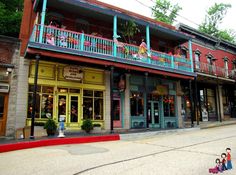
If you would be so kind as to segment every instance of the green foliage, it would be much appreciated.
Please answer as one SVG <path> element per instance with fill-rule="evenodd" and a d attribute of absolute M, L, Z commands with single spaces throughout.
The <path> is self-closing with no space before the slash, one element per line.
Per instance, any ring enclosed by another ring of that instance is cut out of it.
<path fill-rule="evenodd" d="M 140 32 L 140 31 L 137 24 L 133 21 L 124 21 L 126 22 L 121 22 L 119 27 L 123 37 L 124 37 L 126 43 L 131 43 L 131 40 L 134 36 L 136 34 L 139 32 Z"/>
<path fill-rule="evenodd" d="M 219 30 L 216 36 L 217 38 L 225 40 L 230 42 L 235 43 L 235 37 L 236 39 L 235 31 L 231 30 Z"/>
<path fill-rule="evenodd" d="M 21 20 L 23 12 L 23 0 L 0 0 L 0 35 L 5 35 L 14 37 L 18 37 L 20 29 Z"/>
<path fill-rule="evenodd" d="M 234 34 L 233 30 L 220 30 L 219 28 L 219 24 L 221 24 L 226 14 L 228 9 L 231 8 L 231 4 L 218 3 L 220 4 L 215 3 L 213 6 L 208 9 L 207 14 L 205 17 L 204 21 L 199 27 L 199 29 L 200 31 L 213 36 L 217 37 L 217 38 L 226 40 L 232 42 L 234 42 L 235 38 L 235 34 Z"/>
<path fill-rule="evenodd" d="M 93 129 L 93 125 L 91 120 L 89 119 L 85 119 L 87 120 L 84 120 L 82 125 L 81 126 L 82 130 L 83 130 L 87 133 L 91 133 L 89 132 Z"/>
<path fill-rule="evenodd" d="M 46 128 L 48 135 L 54 135 L 57 129 L 57 127 L 56 123 L 53 119 L 49 118 L 45 124 L 44 127 L 45 130 Z"/>
<path fill-rule="evenodd" d="M 152 9 L 152 13 L 155 19 L 155 20 L 164 22 L 168 24 L 173 24 L 174 21 L 177 16 L 178 12 L 182 9 L 178 4 L 172 5 L 169 0 L 156 0 L 156 4 L 154 5 Z"/>

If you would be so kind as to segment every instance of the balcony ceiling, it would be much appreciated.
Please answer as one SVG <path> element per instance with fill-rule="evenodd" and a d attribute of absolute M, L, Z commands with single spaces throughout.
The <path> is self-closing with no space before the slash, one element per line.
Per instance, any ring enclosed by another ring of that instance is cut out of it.
<path fill-rule="evenodd" d="M 89 17 L 91 18 L 95 18 L 104 21 L 109 21 L 111 24 L 113 21 L 113 17 L 111 16 L 105 15 L 107 14 L 100 13 L 96 11 L 88 9 L 68 3 L 66 1 L 54 0 L 49 0 L 47 6 L 48 8 L 52 7 L 65 12 L 77 14 L 77 13 L 84 14 L 83 16 Z"/>
<path fill-rule="evenodd" d="M 65 1 L 59 0 L 48 0 L 47 4 L 47 8 L 53 7 L 54 8 L 65 12 L 77 14 L 80 13 L 80 14 L 84 14 L 84 16 L 92 18 L 95 18 L 108 23 L 113 23 L 113 15 L 117 13 L 118 17 L 118 19 L 123 18 L 125 18 L 121 20 L 134 20 L 139 23 L 139 27 L 145 34 L 145 26 L 144 24 L 148 22 L 143 20 L 138 20 L 138 19 L 119 12 L 115 10 L 109 10 L 106 8 L 101 7 L 99 12 L 92 9 L 86 8 L 79 5 L 77 4 L 79 3 L 74 0 L 69 0 Z M 168 29 L 169 28 L 159 26 L 154 24 L 152 27 L 150 24 L 150 33 L 152 36 L 156 36 L 159 38 L 166 40 L 172 41 L 178 45 L 188 41 L 189 37 L 187 35 L 185 36 L 177 31 L 175 31 Z M 41 0 L 38 7 L 42 7 L 42 0 Z M 106 15 L 106 11 L 108 12 Z M 152 24 L 154 23 L 149 23 Z"/>

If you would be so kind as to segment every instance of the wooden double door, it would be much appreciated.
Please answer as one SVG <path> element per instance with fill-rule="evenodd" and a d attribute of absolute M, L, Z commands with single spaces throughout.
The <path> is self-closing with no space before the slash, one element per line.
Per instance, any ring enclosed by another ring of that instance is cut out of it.
<path fill-rule="evenodd" d="M 0 92 L 0 136 L 4 136 L 6 131 L 6 125 L 7 117 L 8 101 L 8 94 L 1 94 Z"/>

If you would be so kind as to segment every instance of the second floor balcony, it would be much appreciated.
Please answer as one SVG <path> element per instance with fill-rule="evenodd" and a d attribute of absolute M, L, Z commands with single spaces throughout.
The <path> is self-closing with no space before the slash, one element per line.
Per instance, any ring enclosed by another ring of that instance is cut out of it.
<path fill-rule="evenodd" d="M 190 59 L 154 50 L 147 51 L 139 46 L 113 40 L 78 32 L 63 29 L 52 26 L 47 26 L 35 25 L 30 40 L 28 47 L 32 47 L 37 48 L 65 53 L 70 53 L 79 55 L 84 56 L 93 57 L 109 61 L 117 62 L 134 65 L 137 65 L 150 68 L 162 70 L 168 70 L 172 72 L 181 73 L 192 73 L 192 63 Z M 40 37 L 40 29 L 43 28 L 43 34 L 41 39 Z"/>
<path fill-rule="evenodd" d="M 64 58 L 68 56 L 70 60 L 81 62 L 86 62 L 92 64 L 105 64 L 105 66 L 116 66 L 122 68 L 167 75 L 173 77 L 192 78 L 196 75 L 193 70 L 191 36 L 184 33 L 180 32 L 174 27 L 122 9 L 93 0 L 84 1 L 70 0 L 66 1 L 54 0 L 39 0 L 35 2 L 33 8 L 36 18 L 32 22 L 36 25 L 31 29 L 30 38 L 27 47 L 26 54 L 33 54 L 40 53 L 47 57 Z M 188 43 L 189 47 L 187 56 L 180 56 L 179 48 L 183 43 Z M 133 33 L 132 37 L 129 33 Z"/>
<path fill-rule="evenodd" d="M 236 78 L 236 70 L 231 70 L 227 69 L 214 65 L 213 65 L 206 63 L 199 62 L 195 62 L 195 71 L 198 72 L 214 76 L 219 77 L 233 79 L 235 80 Z"/>

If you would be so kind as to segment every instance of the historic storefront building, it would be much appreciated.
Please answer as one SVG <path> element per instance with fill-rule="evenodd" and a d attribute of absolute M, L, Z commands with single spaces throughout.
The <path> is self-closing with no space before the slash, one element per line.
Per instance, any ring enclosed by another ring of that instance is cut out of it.
<path fill-rule="evenodd" d="M 17 79 L 19 60 L 19 53 L 20 43 L 18 39 L 16 38 L 8 37 L 4 36 L 0 36 L 0 136 L 4 136 L 14 132 L 14 130 L 17 125 L 17 121 L 15 110 L 16 112 L 17 105 L 20 102 L 16 100 L 17 98 L 17 90 L 18 90 L 17 86 L 18 78 Z"/>
<path fill-rule="evenodd" d="M 231 118 L 236 118 L 236 103 L 235 99 L 236 95 L 235 83 L 236 77 L 235 71 L 236 65 L 236 45 L 228 42 L 227 41 L 223 41 L 209 35 L 204 34 L 190 27 L 183 24 L 179 24 L 179 29 L 184 32 L 190 34 L 194 36 L 193 41 L 193 51 L 194 69 L 197 74 L 196 81 L 192 83 L 194 100 L 195 104 L 192 110 L 194 114 L 194 121 L 218 121 L 227 120 Z M 184 106 L 187 111 L 191 111 L 188 105 L 188 101 L 189 96 L 188 89 L 188 84 L 185 93 L 185 97 L 187 100 L 185 100 Z M 187 49 L 189 45 L 185 44 L 181 46 L 183 51 Z M 190 113 L 187 113 L 188 117 L 191 118 Z"/>
<path fill-rule="evenodd" d="M 56 122 L 62 114 L 66 118 L 65 125 L 68 130 L 80 130 L 83 119 L 92 119 L 93 123 L 100 123 L 104 130 L 142 128 L 176 128 L 182 126 L 181 109 L 181 97 L 183 93 L 180 85 L 182 81 L 187 82 L 194 79 L 195 75 L 193 70 L 191 36 L 179 31 L 174 27 L 134 13 L 94 0 L 83 1 L 71 0 L 65 1 L 53 0 L 24 1 L 24 12 L 20 37 L 22 41 L 21 58 L 24 62 L 23 66 L 27 73 L 21 77 L 28 81 L 27 85 L 20 84 L 24 89 L 23 94 L 27 98 L 22 106 L 25 109 L 18 114 L 26 125 L 31 125 L 32 113 L 35 118 L 35 123 L 44 122 L 49 118 L 53 118 Z M 179 46 L 188 42 L 188 53 L 186 57 L 181 56 Z M 34 91 L 37 91 L 35 105 L 33 98 Z"/>

